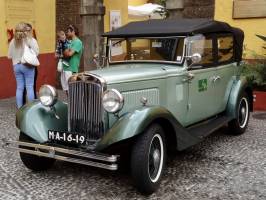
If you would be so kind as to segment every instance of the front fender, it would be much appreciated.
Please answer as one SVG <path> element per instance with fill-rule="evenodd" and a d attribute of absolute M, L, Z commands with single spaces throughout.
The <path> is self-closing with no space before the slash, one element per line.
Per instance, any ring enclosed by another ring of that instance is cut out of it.
<path fill-rule="evenodd" d="M 16 125 L 19 130 L 35 140 L 40 143 L 44 143 L 49 139 L 47 134 L 49 129 L 50 130 L 67 131 L 67 104 L 63 103 L 63 102 L 58 100 L 54 106 L 56 114 L 60 117 L 57 119 L 54 112 L 49 108 L 42 105 L 39 100 L 33 102 L 22 107 L 16 114 Z"/>
<path fill-rule="evenodd" d="M 195 137 L 191 136 L 186 130 L 167 109 L 159 106 L 152 106 L 150 107 L 142 107 L 135 110 L 131 112 L 127 113 L 120 117 L 97 144 L 95 150 L 101 151 L 111 145 L 126 139 L 128 139 L 140 134 L 154 121 L 158 119 L 162 119 L 167 120 L 173 128 L 176 140 L 177 140 L 177 149 L 180 150 L 184 149 L 194 144 L 198 143 L 202 139 Z"/>
<path fill-rule="evenodd" d="M 239 79 L 235 80 L 235 81 L 232 87 L 229 98 L 226 110 L 226 115 L 232 119 L 237 118 L 237 109 L 239 96 L 244 92 L 246 91 L 247 92 L 249 97 L 251 102 L 251 104 L 253 99 L 252 90 L 249 85 L 247 79 L 244 77 L 240 77 Z M 247 91 L 252 91 L 250 92 Z M 252 104 L 251 106 L 252 109 Z"/>

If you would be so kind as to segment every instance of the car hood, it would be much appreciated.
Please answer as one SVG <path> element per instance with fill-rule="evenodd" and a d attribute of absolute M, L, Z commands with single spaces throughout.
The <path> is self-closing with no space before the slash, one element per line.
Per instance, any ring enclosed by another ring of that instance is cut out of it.
<path fill-rule="evenodd" d="M 150 64 L 152 63 L 146 64 L 137 64 L 133 63 L 135 64 L 128 64 L 112 65 L 111 67 L 90 71 L 88 72 L 97 75 L 103 78 L 107 83 L 108 84 L 137 81 L 153 79 L 164 78 L 172 71 L 175 71 L 175 73 L 182 71 L 180 67 L 176 66 L 172 66 L 161 64 Z"/>

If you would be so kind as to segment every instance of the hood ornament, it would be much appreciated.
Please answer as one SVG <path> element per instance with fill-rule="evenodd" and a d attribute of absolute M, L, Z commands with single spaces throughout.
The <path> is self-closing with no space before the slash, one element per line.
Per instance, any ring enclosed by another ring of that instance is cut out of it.
<path fill-rule="evenodd" d="M 141 102 L 143 106 L 147 106 L 146 105 L 148 101 L 149 100 L 145 97 L 141 97 L 140 99 L 140 103 Z"/>

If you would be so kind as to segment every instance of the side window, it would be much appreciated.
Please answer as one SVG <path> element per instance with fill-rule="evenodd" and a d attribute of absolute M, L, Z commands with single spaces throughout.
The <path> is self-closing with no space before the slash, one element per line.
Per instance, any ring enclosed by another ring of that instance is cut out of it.
<path fill-rule="evenodd" d="M 174 58 L 175 61 L 180 62 L 182 61 L 183 54 L 184 42 L 184 38 L 180 38 L 178 41 L 176 50 L 176 54 Z"/>
<path fill-rule="evenodd" d="M 232 35 L 226 34 L 228 35 L 219 35 L 221 36 L 210 35 L 202 37 L 197 37 L 196 39 L 196 36 L 188 37 L 188 55 L 192 55 L 195 53 L 200 53 L 202 58 L 201 57 L 201 62 L 197 64 L 204 66 L 202 67 L 208 67 L 215 66 L 214 64 L 220 63 L 224 63 L 232 61 L 234 58 L 234 39 Z"/>
<path fill-rule="evenodd" d="M 191 56 L 195 54 L 195 53 L 199 53 L 201 56 L 201 62 L 198 63 L 194 66 L 202 65 L 200 66 L 207 67 L 214 66 L 215 62 L 216 63 L 214 50 L 214 41 L 215 37 L 212 35 L 210 35 L 206 36 L 198 34 L 200 35 L 197 35 L 189 37 L 186 38 L 187 52 L 188 56 Z M 199 67 L 193 67 L 192 65 L 192 70 L 193 68 L 197 69 Z"/>
<path fill-rule="evenodd" d="M 204 44 L 202 56 L 202 61 L 198 64 L 205 65 L 209 65 L 214 63 L 213 50 L 213 39 L 211 38 L 206 38 L 204 42 Z"/>
<path fill-rule="evenodd" d="M 234 48 L 233 47 L 233 37 L 231 36 L 222 36 L 217 38 L 218 50 L 218 63 L 225 62 L 232 60 L 233 58 L 234 53 L 233 52 Z"/>

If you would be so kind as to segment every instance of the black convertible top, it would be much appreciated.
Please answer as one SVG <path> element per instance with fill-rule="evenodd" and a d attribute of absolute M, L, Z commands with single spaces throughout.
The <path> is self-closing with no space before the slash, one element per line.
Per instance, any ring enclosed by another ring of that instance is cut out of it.
<path fill-rule="evenodd" d="M 200 18 L 201 19 L 158 19 L 142 21 L 132 22 L 119 28 L 109 32 L 102 34 L 106 37 L 117 38 L 140 37 L 155 37 L 178 36 L 191 36 L 197 34 L 220 33 L 231 33 L 234 35 L 235 51 L 235 57 L 237 61 L 241 61 L 244 36 L 244 32 L 240 29 L 232 27 L 228 23 L 213 20 Z"/>
<path fill-rule="evenodd" d="M 193 35 L 198 33 L 202 33 L 202 34 L 206 33 L 221 32 L 233 32 L 233 28 L 225 22 L 214 21 L 214 20 L 199 18 L 201 19 L 159 19 L 143 21 L 131 22 L 126 25 L 112 31 L 103 34 L 103 36 L 112 37 L 120 37 L 143 36 L 170 36 Z"/>

